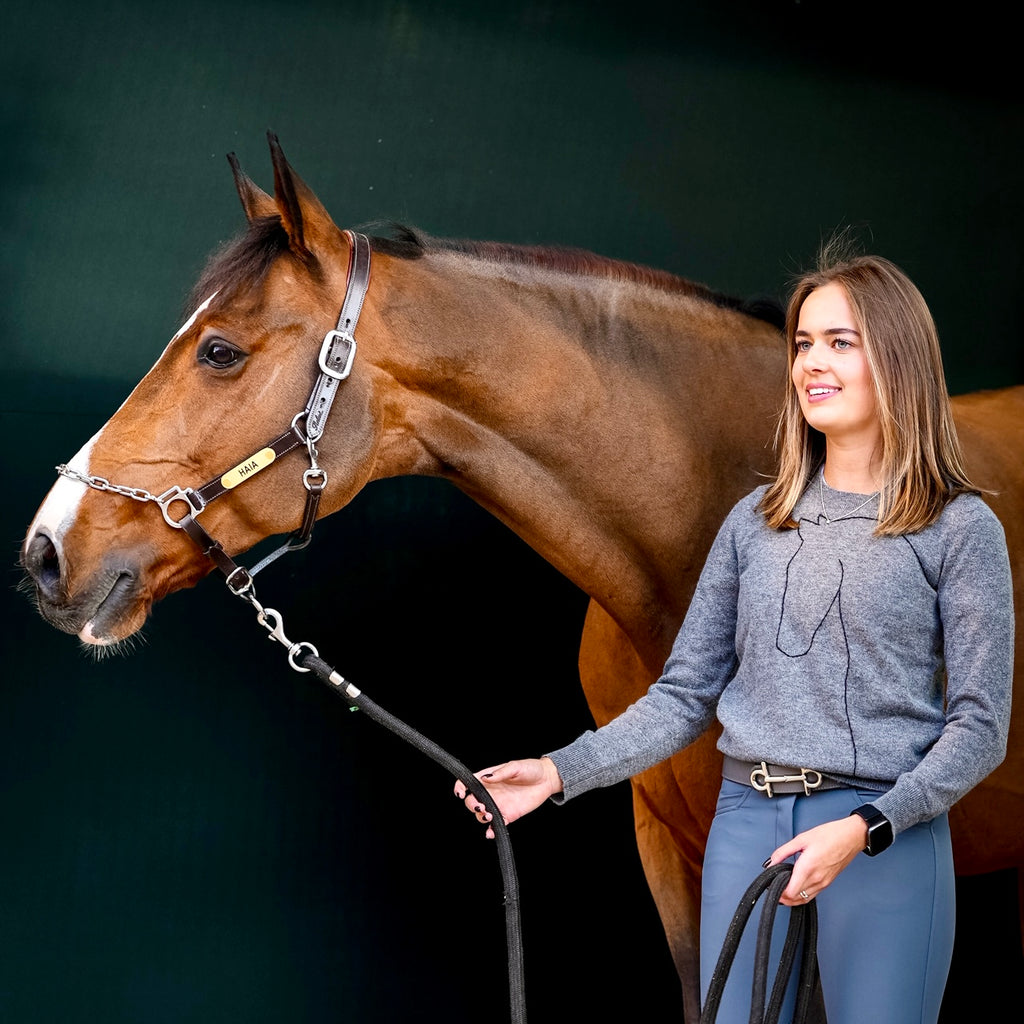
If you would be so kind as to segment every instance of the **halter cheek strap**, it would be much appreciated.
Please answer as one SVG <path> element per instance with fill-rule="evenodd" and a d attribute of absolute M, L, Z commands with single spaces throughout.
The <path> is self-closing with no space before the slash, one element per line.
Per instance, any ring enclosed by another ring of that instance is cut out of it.
<path fill-rule="evenodd" d="M 356 350 L 354 333 L 369 284 L 371 254 L 369 243 L 365 236 L 347 231 L 351 241 L 350 260 L 346 293 L 336 329 L 325 334 L 318 361 L 320 373 L 304 411 L 306 437 L 314 443 L 320 440 L 339 385 L 350 373 Z"/>
<path fill-rule="evenodd" d="M 158 505 L 168 525 L 185 531 L 222 572 L 230 589 L 239 595 L 252 588 L 252 577 L 282 554 L 306 546 L 310 541 L 322 494 L 327 482 L 327 471 L 318 465 L 316 443 L 321 439 L 339 386 L 350 374 L 356 353 L 355 331 L 369 284 L 371 259 L 370 242 L 364 234 L 346 230 L 350 245 L 346 290 L 336 328 L 324 336 L 318 359 L 318 374 L 305 408 L 294 417 L 288 429 L 236 465 L 197 488 L 172 487 L 158 496 L 143 489 L 112 484 L 104 478 L 86 475 L 64 464 L 57 467 L 58 473 L 94 488 Z M 238 565 L 196 520 L 209 503 L 245 482 L 289 452 L 304 445 L 311 465 L 303 474 L 306 500 L 300 527 L 285 543 L 250 570 Z M 178 503 L 184 503 L 185 508 L 180 518 L 174 518 Z"/>

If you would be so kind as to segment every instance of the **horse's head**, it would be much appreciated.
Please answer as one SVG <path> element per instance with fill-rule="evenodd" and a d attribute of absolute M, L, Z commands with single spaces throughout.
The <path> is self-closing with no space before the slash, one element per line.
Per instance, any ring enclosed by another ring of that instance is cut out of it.
<path fill-rule="evenodd" d="M 52 624 L 90 644 L 109 645 L 139 630 L 152 604 L 167 593 L 196 583 L 213 564 L 180 528 L 170 527 L 192 509 L 179 499 L 164 509 L 149 499 L 173 488 L 196 488 L 235 469 L 226 490 L 202 512 L 201 525 L 230 553 L 242 552 L 267 535 L 296 530 L 304 511 L 304 471 L 311 469 L 311 454 L 328 475 L 321 515 L 342 506 L 367 481 L 380 431 L 375 425 L 370 381 L 356 361 L 326 432 L 311 452 L 303 434 L 306 407 L 326 332 L 335 327 L 349 271 L 350 235 L 339 230 L 308 187 L 294 174 L 271 135 L 275 180 L 274 197 L 254 186 L 231 157 L 238 192 L 249 223 L 248 231 L 214 258 L 195 287 L 193 311 L 154 366 L 112 418 L 72 460 L 39 509 L 23 545 L 22 562 L 34 582 L 40 612 Z M 292 429 L 298 448 L 266 473 L 251 474 L 271 461 L 264 449 L 270 439 Z M 105 480 L 116 487 L 101 491 Z"/>

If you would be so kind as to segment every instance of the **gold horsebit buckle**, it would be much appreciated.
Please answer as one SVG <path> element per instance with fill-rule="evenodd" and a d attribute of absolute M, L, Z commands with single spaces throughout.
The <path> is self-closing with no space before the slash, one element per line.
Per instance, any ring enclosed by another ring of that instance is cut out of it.
<path fill-rule="evenodd" d="M 774 796 L 772 788 L 774 784 L 797 782 L 802 783 L 806 796 L 821 785 L 822 779 L 821 773 L 813 769 L 799 768 L 799 774 L 783 775 L 771 775 L 766 762 L 762 761 L 759 766 L 754 768 L 750 773 L 750 784 L 756 790 L 766 793 L 768 797 Z"/>

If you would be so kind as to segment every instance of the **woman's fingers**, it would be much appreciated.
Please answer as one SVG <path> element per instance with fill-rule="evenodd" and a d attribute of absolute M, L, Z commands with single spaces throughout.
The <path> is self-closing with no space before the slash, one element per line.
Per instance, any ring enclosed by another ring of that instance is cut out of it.
<path fill-rule="evenodd" d="M 561 790 L 561 780 L 553 763 L 548 758 L 507 761 L 474 774 L 490 796 L 486 804 L 495 806 L 506 824 L 510 824 L 539 806 L 554 793 Z M 493 813 L 472 790 L 481 791 L 460 779 L 454 783 L 453 792 L 477 818 L 481 823 L 489 826 L 493 819 Z M 488 834 L 493 839 L 493 830 L 488 827 Z"/>
<path fill-rule="evenodd" d="M 829 886 L 836 877 L 863 848 L 866 830 L 862 820 L 855 815 L 848 818 L 826 822 L 798 835 L 775 850 L 766 864 L 780 862 L 796 854 L 791 878 L 780 899 L 784 905 L 796 906 L 813 899 Z"/>
<path fill-rule="evenodd" d="M 491 767 L 475 773 L 475 777 L 486 785 L 501 781 L 506 777 L 507 762 L 501 765 Z M 459 800 L 465 800 L 472 795 L 463 780 L 456 780 L 453 789 L 454 793 Z"/>

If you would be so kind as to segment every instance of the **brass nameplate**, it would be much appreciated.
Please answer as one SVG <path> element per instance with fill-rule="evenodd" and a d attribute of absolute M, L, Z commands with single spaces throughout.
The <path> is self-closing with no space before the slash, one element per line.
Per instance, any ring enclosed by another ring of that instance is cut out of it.
<path fill-rule="evenodd" d="M 276 459 L 276 454 L 272 448 L 267 447 L 247 459 L 221 476 L 221 484 L 226 489 L 232 489 L 272 463 Z"/>

